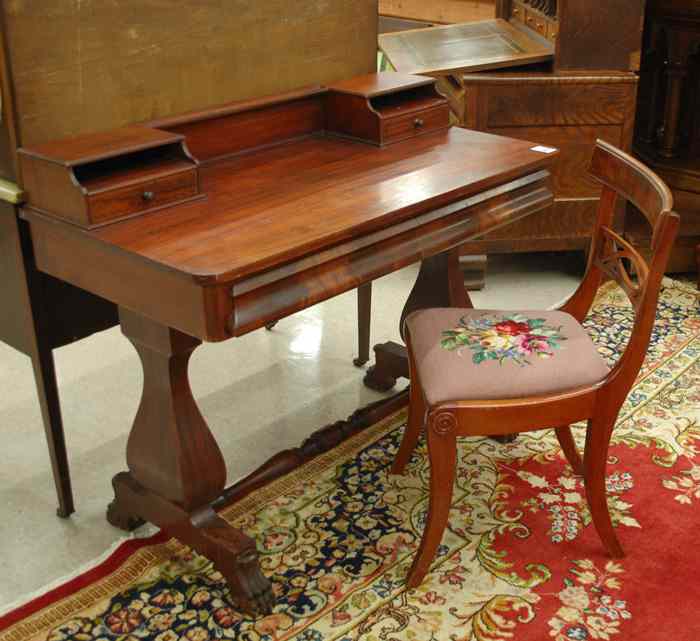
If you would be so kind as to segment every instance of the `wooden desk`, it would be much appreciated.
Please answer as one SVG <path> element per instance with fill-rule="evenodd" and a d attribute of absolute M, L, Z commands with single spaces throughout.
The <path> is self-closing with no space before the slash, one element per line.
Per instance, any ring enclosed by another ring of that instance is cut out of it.
<path fill-rule="evenodd" d="M 226 470 L 223 457 L 192 395 L 186 370 L 190 355 L 202 341 L 222 341 L 247 332 L 422 259 L 423 269 L 405 311 L 428 305 L 470 305 L 458 273 L 455 249 L 465 241 L 545 207 L 550 203 L 549 168 L 555 156 L 532 151 L 532 143 L 446 127 L 447 103 L 436 94 L 431 80 L 390 74 L 255 102 L 241 103 L 136 127 L 31 147 L 19 153 L 29 199 L 21 214 L 28 223 L 37 269 L 118 304 L 122 330 L 140 353 L 144 371 L 144 392 L 127 445 L 127 469 L 114 478 L 115 497 L 107 516 L 117 527 L 132 528 L 146 518 L 213 560 L 245 608 L 270 610 L 273 592 L 259 567 L 255 541 L 223 522 L 213 507 L 225 492 Z"/>

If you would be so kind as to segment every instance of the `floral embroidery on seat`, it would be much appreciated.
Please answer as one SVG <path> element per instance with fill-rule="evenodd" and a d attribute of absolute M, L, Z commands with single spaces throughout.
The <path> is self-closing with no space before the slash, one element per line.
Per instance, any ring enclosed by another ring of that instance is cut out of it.
<path fill-rule="evenodd" d="M 561 327 L 548 326 L 545 319 L 532 319 L 520 314 L 513 314 L 508 316 L 471 318 L 463 317 L 455 329 L 443 331 L 441 345 L 445 350 L 453 351 L 468 348 L 473 352 L 472 360 L 476 365 L 489 360 L 496 360 L 501 364 L 510 359 L 521 366 L 531 365 L 530 357 L 551 358 L 554 354 L 554 350 L 561 347 L 560 343 L 568 339 L 561 334 Z"/>

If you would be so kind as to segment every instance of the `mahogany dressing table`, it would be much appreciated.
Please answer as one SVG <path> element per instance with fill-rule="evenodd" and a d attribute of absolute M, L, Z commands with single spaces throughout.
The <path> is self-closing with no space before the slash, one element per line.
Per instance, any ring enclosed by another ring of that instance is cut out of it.
<path fill-rule="evenodd" d="M 127 445 L 127 471 L 114 477 L 115 498 L 107 513 L 112 524 L 128 529 L 150 520 L 211 559 L 227 580 L 235 598 L 246 609 L 269 610 L 272 605 L 271 585 L 260 570 L 255 541 L 221 520 L 215 509 L 226 498 L 224 459 L 192 395 L 186 371 L 190 355 L 202 341 L 222 341 L 245 333 L 420 260 L 423 266 L 403 312 L 430 305 L 469 306 L 458 266 L 458 248 L 462 243 L 542 209 L 551 204 L 550 169 L 557 154 L 533 150 L 534 143 L 449 127 L 449 107 L 430 78 L 381 73 L 255 101 L 239 102 L 135 126 L 28 146 L 18 152 L 27 198 L 20 215 L 27 224 L 37 269 L 118 305 L 121 328 L 140 354 L 144 371 L 144 392 Z"/>

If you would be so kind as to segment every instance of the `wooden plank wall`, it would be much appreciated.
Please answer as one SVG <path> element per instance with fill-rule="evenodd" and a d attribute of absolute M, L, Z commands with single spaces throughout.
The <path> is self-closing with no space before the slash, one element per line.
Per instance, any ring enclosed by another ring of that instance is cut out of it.
<path fill-rule="evenodd" d="M 278 93 L 307 85 L 327 83 L 376 69 L 377 0 L 177 0 L 46 0 L 27 2 L 14 0 L 2 3 L 6 48 L 13 85 L 19 144 L 34 143 L 171 115 L 231 101 Z"/>
<path fill-rule="evenodd" d="M 444 24 L 491 19 L 495 18 L 495 0 L 379 0 L 379 13 L 383 15 Z"/>

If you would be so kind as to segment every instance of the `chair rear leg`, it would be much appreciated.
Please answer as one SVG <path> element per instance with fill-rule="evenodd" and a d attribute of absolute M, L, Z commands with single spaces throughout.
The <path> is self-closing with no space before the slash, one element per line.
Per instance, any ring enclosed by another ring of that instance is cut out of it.
<path fill-rule="evenodd" d="M 412 588 L 420 585 L 432 562 L 442 538 L 448 520 L 452 497 L 456 463 L 456 436 L 454 430 L 447 433 L 442 433 L 433 425 L 429 425 L 427 435 L 430 464 L 430 491 L 429 508 L 426 525 L 420 545 L 407 579 L 407 586 Z"/>
<path fill-rule="evenodd" d="M 575 443 L 570 426 L 567 425 L 555 428 L 556 435 L 566 459 L 571 466 L 575 474 L 582 476 L 584 475 L 584 465 Z"/>
<path fill-rule="evenodd" d="M 402 441 L 391 469 L 391 474 L 403 474 L 405 467 L 409 461 L 412 454 L 416 447 L 420 437 L 421 432 L 424 426 L 425 416 L 425 405 L 422 392 L 419 388 L 419 386 L 415 381 L 410 384 L 409 401 L 409 411 L 407 423 Z"/>
<path fill-rule="evenodd" d="M 624 552 L 615 533 L 608 508 L 606 488 L 606 469 L 609 444 L 616 416 L 616 412 L 614 416 L 602 416 L 591 419 L 588 423 L 584 460 L 586 494 L 593 522 L 598 534 L 609 554 L 614 558 L 624 557 Z"/>

